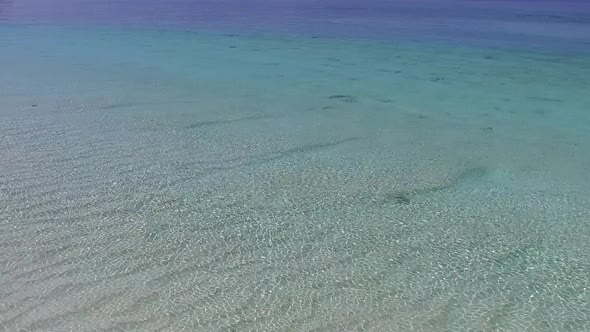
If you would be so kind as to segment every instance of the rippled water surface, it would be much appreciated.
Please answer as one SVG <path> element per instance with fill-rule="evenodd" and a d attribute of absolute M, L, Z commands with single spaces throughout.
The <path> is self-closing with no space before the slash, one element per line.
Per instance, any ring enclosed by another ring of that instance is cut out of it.
<path fill-rule="evenodd" d="M 590 331 L 590 43 L 590 9 L 584 2 L 520 1 L 292 1 L 148 1 L 0 0 L 0 331 Z"/>

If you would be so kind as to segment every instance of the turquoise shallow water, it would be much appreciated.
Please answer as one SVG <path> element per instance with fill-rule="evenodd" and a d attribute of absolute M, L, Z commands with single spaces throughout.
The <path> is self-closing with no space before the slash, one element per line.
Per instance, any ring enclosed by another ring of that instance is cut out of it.
<path fill-rule="evenodd" d="M 244 36 L 198 32 L 5 24 L 0 27 L 0 320 L 0 330 L 85 331 L 95 330 L 236 331 L 581 331 L 590 330 L 590 188 L 590 114 L 590 57 L 582 53 L 495 49 L 430 42 L 385 42 L 321 38 Z"/>

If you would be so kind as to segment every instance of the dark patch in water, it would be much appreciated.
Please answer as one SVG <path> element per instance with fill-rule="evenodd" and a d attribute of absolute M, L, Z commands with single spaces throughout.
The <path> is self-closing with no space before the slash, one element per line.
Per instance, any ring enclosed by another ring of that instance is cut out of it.
<path fill-rule="evenodd" d="M 333 109 L 334 109 L 334 106 L 325 106 L 321 108 L 324 110 Z"/>
<path fill-rule="evenodd" d="M 430 79 L 430 81 L 435 82 L 439 82 L 444 80 L 446 78 L 438 76 L 436 77 L 434 77 Z"/>
<path fill-rule="evenodd" d="M 561 58 L 542 58 L 531 56 L 521 56 L 522 58 L 535 61 L 550 63 L 556 63 L 558 64 L 563 63 L 563 59 Z"/>
<path fill-rule="evenodd" d="M 481 131 L 486 131 L 490 132 L 494 130 L 493 127 L 483 127 L 479 129 L 483 130 Z"/>
<path fill-rule="evenodd" d="M 382 72 L 389 73 L 393 73 L 398 74 L 402 72 L 401 70 L 396 70 L 384 69 L 380 69 L 377 71 Z"/>
<path fill-rule="evenodd" d="M 357 102 L 357 98 L 355 96 L 347 95 L 332 95 L 327 98 L 334 100 L 339 100 L 346 103 L 353 103 Z"/>
<path fill-rule="evenodd" d="M 232 46 L 229 46 L 229 48 L 233 49 L 238 47 L 234 45 L 230 45 Z"/>
<path fill-rule="evenodd" d="M 274 117 L 262 115 L 257 115 L 259 116 L 252 116 L 234 119 L 226 120 L 203 121 L 199 122 L 186 126 L 186 128 L 190 129 L 194 129 L 203 127 L 220 125 L 236 123 L 236 122 L 249 121 L 272 118 Z"/>
<path fill-rule="evenodd" d="M 356 141 L 360 139 L 359 137 L 350 137 L 352 138 L 343 139 L 339 141 L 326 143 L 311 144 L 270 152 L 260 156 L 241 158 L 235 158 L 224 162 L 231 162 L 243 160 L 243 161 L 235 165 L 219 166 L 215 166 L 208 168 L 208 171 L 223 171 L 237 168 L 262 164 L 309 153 L 329 149 L 352 141 Z"/>
<path fill-rule="evenodd" d="M 327 143 L 310 144 L 279 151 L 277 153 L 282 156 L 288 156 L 296 154 L 312 152 L 312 151 L 321 150 L 334 147 L 348 142 L 353 141 L 359 140 L 358 136 L 352 138 L 344 139 L 339 141 Z"/>
<path fill-rule="evenodd" d="M 411 202 L 410 198 L 405 194 L 403 193 L 386 193 L 384 197 L 384 202 L 393 202 L 397 204 L 409 205 Z"/>
<path fill-rule="evenodd" d="M 478 181 L 485 177 L 489 173 L 489 169 L 485 167 L 476 167 L 472 168 L 468 168 L 455 177 L 446 182 L 429 187 L 412 189 L 414 190 L 401 191 L 390 193 L 386 193 L 384 197 L 381 201 L 381 203 L 395 202 L 401 204 L 409 204 L 412 197 L 451 189 L 473 181 Z"/>
<path fill-rule="evenodd" d="M 545 110 L 539 109 L 535 110 L 534 109 L 534 113 L 539 116 L 542 117 L 546 116 L 545 115 Z"/>
<path fill-rule="evenodd" d="M 129 102 L 127 103 L 118 103 L 110 104 L 102 106 L 99 107 L 100 110 L 109 110 L 121 108 L 133 107 L 139 105 L 136 103 Z"/>
<path fill-rule="evenodd" d="M 551 14 L 526 14 L 522 13 L 514 15 L 518 18 L 523 19 L 530 19 L 530 21 L 548 21 L 546 20 L 553 21 L 557 21 L 570 23 L 583 24 L 588 23 L 588 19 L 584 17 L 566 16 Z"/>
<path fill-rule="evenodd" d="M 31 107 L 38 107 L 38 105 L 36 104 L 32 104 Z"/>
<path fill-rule="evenodd" d="M 526 98 L 530 100 L 540 101 L 547 102 L 558 103 L 562 103 L 566 101 L 564 99 L 556 98 L 541 97 L 535 96 L 527 96 Z"/>
<path fill-rule="evenodd" d="M 539 255 L 537 247 L 533 242 L 526 242 L 513 247 L 507 248 L 507 250 L 496 254 L 494 258 L 494 263 L 499 266 L 510 266 L 512 267 L 519 263 L 525 262 L 527 258 L 534 257 Z"/>

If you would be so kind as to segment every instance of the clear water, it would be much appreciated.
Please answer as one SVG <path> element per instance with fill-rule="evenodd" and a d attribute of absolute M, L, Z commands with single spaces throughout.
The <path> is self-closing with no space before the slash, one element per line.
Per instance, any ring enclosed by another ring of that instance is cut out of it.
<path fill-rule="evenodd" d="M 590 331 L 590 51 L 590 12 L 585 2 L 425 1 L 416 2 L 272 2 L 260 0 L 242 6 L 236 1 L 72 1 L 0 0 L 0 331 Z"/>

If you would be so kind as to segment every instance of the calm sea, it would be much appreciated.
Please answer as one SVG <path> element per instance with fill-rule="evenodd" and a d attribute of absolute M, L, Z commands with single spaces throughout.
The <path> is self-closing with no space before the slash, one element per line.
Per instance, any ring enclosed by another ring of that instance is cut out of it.
<path fill-rule="evenodd" d="M 443 1 L 261 0 L 248 1 L 130 0 L 0 0 L 0 331 L 586 331 L 590 330 L 590 6 L 586 1 Z"/>

